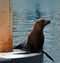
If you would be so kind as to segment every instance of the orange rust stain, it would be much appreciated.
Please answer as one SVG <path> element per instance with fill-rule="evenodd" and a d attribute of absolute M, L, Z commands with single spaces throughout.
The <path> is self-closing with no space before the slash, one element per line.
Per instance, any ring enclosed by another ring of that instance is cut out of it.
<path fill-rule="evenodd" d="M 10 36 L 8 39 L 8 40 L 1 44 L 0 48 L 0 52 L 11 52 L 12 50 L 12 40 Z"/>

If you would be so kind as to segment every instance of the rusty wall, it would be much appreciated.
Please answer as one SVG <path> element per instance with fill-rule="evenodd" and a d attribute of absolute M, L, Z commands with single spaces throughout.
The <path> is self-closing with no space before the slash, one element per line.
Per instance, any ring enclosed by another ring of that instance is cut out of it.
<path fill-rule="evenodd" d="M 12 51 L 12 11 L 11 13 L 12 10 L 11 5 L 11 3 L 12 5 L 11 0 L 0 0 L 0 52 L 7 52 Z"/>

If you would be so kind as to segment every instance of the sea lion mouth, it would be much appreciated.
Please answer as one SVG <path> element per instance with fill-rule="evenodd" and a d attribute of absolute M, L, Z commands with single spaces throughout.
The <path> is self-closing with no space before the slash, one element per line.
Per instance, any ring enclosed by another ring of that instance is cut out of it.
<path fill-rule="evenodd" d="M 51 21 L 50 20 L 46 20 L 44 25 L 46 26 L 46 25 L 50 24 Z"/>

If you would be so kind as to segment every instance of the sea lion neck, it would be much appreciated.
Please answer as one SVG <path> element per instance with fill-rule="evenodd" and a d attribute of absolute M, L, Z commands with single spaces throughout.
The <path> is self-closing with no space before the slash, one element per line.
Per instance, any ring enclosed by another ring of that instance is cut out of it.
<path fill-rule="evenodd" d="M 43 29 L 37 29 L 33 28 L 32 33 L 37 36 L 38 35 L 44 34 L 43 33 Z"/>

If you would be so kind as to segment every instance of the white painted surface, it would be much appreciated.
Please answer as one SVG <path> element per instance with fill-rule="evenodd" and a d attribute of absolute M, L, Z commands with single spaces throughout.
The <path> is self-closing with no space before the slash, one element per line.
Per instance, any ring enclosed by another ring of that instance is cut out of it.
<path fill-rule="evenodd" d="M 25 54 L 15 54 L 18 53 L 24 53 L 26 52 L 18 49 L 14 49 L 13 52 L 1 53 L 0 54 L 0 58 L 13 59 L 18 58 L 22 58 L 27 57 L 36 56 L 41 54 L 43 53 L 37 53 Z"/>

